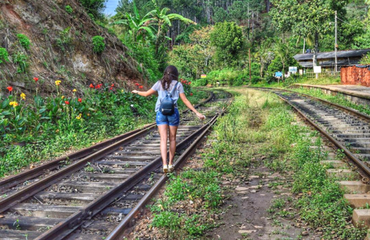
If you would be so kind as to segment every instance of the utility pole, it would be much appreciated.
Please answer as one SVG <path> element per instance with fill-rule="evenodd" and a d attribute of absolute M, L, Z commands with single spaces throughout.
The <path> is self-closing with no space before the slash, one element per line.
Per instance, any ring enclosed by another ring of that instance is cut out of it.
<path fill-rule="evenodd" d="M 251 75 L 251 48 L 250 50 L 251 46 L 250 45 L 249 50 L 249 75 L 250 85 L 252 83 L 251 80 L 252 80 Z"/>
<path fill-rule="evenodd" d="M 335 11 L 335 73 L 337 73 L 337 47 L 338 49 L 337 40 L 337 11 Z"/>

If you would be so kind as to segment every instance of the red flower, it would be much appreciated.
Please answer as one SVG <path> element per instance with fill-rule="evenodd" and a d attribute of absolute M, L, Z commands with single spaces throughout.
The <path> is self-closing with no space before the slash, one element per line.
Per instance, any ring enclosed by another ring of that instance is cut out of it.
<path fill-rule="evenodd" d="M 65 101 L 65 104 L 68 105 L 69 105 L 69 101 Z"/>
<path fill-rule="evenodd" d="M 13 91 L 13 87 L 9 86 L 8 85 L 7 89 L 9 92 Z"/>
<path fill-rule="evenodd" d="M 81 104 L 82 100 L 81 98 L 80 98 L 78 98 L 78 102 L 80 102 Z"/>
<path fill-rule="evenodd" d="M 190 93 L 190 96 L 193 96 L 193 93 Z"/>
<path fill-rule="evenodd" d="M 191 85 L 191 82 L 188 82 L 188 85 Z"/>
<path fill-rule="evenodd" d="M 112 84 L 111 87 L 114 87 L 114 84 Z"/>
<path fill-rule="evenodd" d="M 97 84 L 99 85 L 95 85 L 97 86 L 94 88 L 99 89 L 102 87 L 102 84 Z"/>
<path fill-rule="evenodd" d="M 135 83 L 136 87 L 137 86 L 141 85 L 139 83 Z"/>
<path fill-rule="evenodd" d="M 91 83 L 89 87 L 91 88 L 94 88 L 94 85 L 92 84 Z"/>
<path fill-rule="evenodd" d="M 139 86 L 140 89 L 143 89 L 143 86 Z"/>
<path fill-rule="evenodd" d="M 113 87 L 111 87 L 110 90 L 113 90 Z"/>
<path fill-rule="evenodd" d="M 32 79 L 36 82 L 40 79 L 36 77 L 35 77 Z"/>

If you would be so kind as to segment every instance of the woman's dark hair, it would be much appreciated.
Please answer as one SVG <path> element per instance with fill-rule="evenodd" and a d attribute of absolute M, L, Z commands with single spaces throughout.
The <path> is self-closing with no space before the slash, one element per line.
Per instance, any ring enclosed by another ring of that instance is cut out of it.
<path fill-rule="evenodd" d="M 178 81 L 178 71 L 176 67 L 171 65 L 167 67 L 164 72 L 163 77 L 161 80 L 161 83 L 164 90 L 165 90 L 169 89 L 170 85 L 173 79 L 174 80 Z"/>

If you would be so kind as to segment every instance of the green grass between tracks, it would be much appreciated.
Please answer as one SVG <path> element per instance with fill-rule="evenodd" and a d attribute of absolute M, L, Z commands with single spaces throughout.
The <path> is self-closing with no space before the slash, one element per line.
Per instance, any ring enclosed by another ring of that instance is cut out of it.
<path fill-rule="evenodd" d="M 203 170 L 199 172 L 191 169 L 187 169 L 177 176 L 172 177 L 162 198 L 158 199 L 151 209 L 154 217 L 150 226 L 158 228 L 164 236 L 180 239 L 196 239 L 205 234 L 207 230 L 215 226 L 218 222 L 213 220 L 219 213 L 223 202 L 221 197 L 226 197 L 222 194 L 221 181 L 235 177 L 243 180 L 247 178 L 248 169 L 255 159 L 264 164 L 273 171 L 288 174 L 293 174 L 294 183 L 281 183 L 291 186 L 295 198 L 289 197 L 274 200 L 268 210 L 274 220 L 278 218 L 289 218 L 298 214 L 298 218 L 307 223 L 314 229 L 318 229 L 323 233 L 322 237 L 326 239 L 336 238 L 343 239 L 363 239 L 365 231 L 353 227 L 351 223 L 352 210 L 342 198 L 343 192 L 333 178 L 327 178 L 325 167 L 318 162 L 325 159 L 325 155 L 316 150 L 310 149 L 311 143 L 309 139 L 300 134 L 310 132 L 309 128 L 293 124 L 295 117 L 290 108 L 281 102 L 275 95 L 254 90 L 233 88 L 238 94 L 228 113 L 218 121 L 208 140 L 208 146 L 201 155 L 204 163 Z M 319 138 L 315 145 L 320 146 L 321 142 Z"/>

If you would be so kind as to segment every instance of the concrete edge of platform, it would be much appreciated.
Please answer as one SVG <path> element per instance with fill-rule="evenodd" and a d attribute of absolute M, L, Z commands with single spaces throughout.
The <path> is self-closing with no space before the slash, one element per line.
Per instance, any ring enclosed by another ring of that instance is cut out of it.
<path fill-rule="evenodd" d="M 297 84 L 293 84 L 293 86 L 299 86 L 306 87 L 317 88 L 325 90 L 330 90 L 330 91 L 344 94 L 360 98 L 364 98 L 365 99 L 370 100 L 370 94 L 363 94 L 352 91 L 341 90 L 334 88 L 330 87 L 332 86 L 320 85 L 302 84 L 301 84 L 295 83 Z M 342 85 L 337 85 L 340 86 L 344 86 Z"/>

